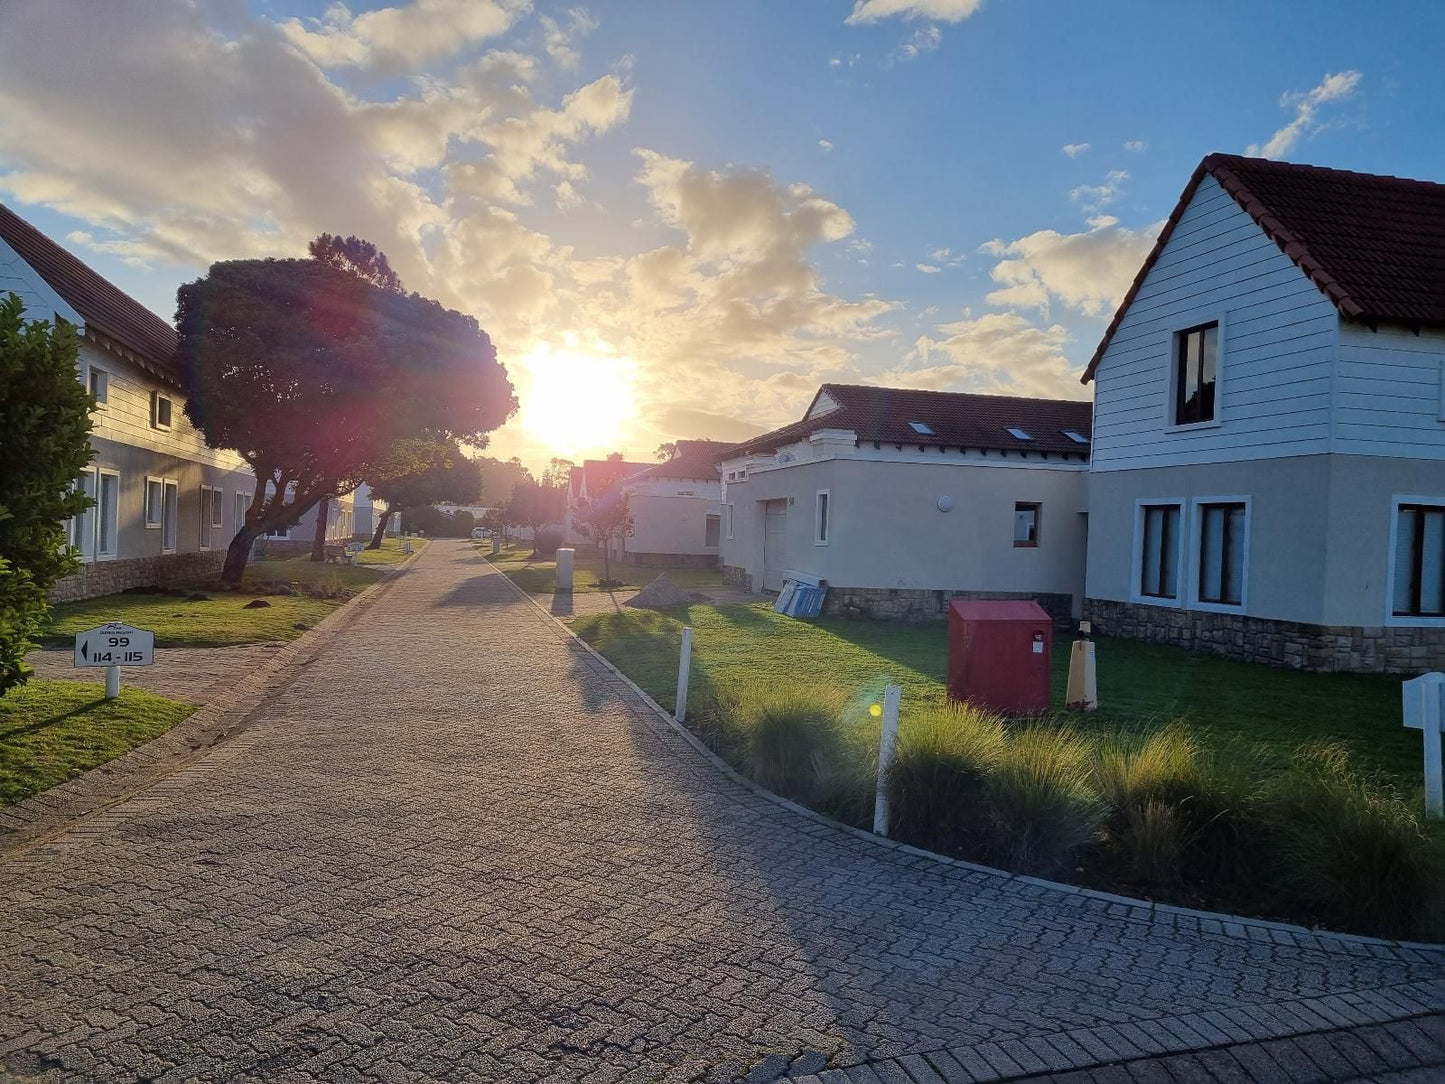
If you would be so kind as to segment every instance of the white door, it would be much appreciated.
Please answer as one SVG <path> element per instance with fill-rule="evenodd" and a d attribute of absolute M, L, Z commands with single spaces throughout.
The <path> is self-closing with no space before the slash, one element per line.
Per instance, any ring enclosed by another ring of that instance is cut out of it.
<path fill-rule="evenodd" d="M 781 591 L 784 581 L 784 574 L 787 568 L 786 543 L 787 517 L 787 500 L 772 500 L 764 502 L 764 562 L 763 589 L 767 591 Z"/>

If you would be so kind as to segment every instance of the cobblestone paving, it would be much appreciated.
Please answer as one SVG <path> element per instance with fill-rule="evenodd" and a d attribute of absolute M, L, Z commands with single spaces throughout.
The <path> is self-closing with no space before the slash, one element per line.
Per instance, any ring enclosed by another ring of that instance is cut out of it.
<path fill-rule="evenodd" d="M 259 643 L 205 648 L 157 648 L 153 667 L 123 667 L 122 679 L 126 686 L 138 687 L 162 696 L 193 703 L 205 703 L 215 691 L 256 670 L 286 645 L 280 642 Z M 75 669 L 72 649 L 31 651 L 25 658 L 41 678 L 104 683 L 104 669 Z"/>
<path fill-rule="evenodd" d="M 699 757 L 619 680 L 462 544 L 436 543 L 265 708 L 265 718 L 200 762 L 44 848 L 0 865 L 0 1056 L 11 1075 L 74 1079 L 650 1081 L 800 1076 L 871 1061 L 846 1079 L 908 1079 L 902 1058 L 944 1050 L 1023 1050 L 1034 1037 L 1066 1034 L 1049 1049 L 1085 1052 L 1099 1035 L 1163 1036 L 1184 1042 L 1230 1042 L 1257 1020 L 1277 1035 L 1425 1014 L 1445 1007 L 1445 967 L 1436 953 L 1251 930 L 1249 936 L 912 857 L 842 833 L 741 788 Z M 1017 1056 L 1018 1075 L 1046 1071 Z"/>

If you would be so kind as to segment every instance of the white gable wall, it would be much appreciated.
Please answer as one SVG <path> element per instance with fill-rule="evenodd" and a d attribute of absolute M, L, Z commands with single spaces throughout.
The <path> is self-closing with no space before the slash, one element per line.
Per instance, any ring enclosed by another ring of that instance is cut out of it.
<path fill-rule="evenodd" d="M 1356 323 L 1342 322 L 1335 400 L 1333 451 L 1343 454 L 1445 460 L 1445 330 L 1427 328 L 1418 335 L 1404 328 L 1382 326 L 1377 332 Z"/>
<path fill-rule="evenodd" d="M 84 321 L 76 311 L 66 302 L 4 241 L 0 239 L 0 299 L 12 292 L 21 298 L 26 320 L 52 320 L 58 316 L 73 324 L 80 329 L 84 329 Z"/>

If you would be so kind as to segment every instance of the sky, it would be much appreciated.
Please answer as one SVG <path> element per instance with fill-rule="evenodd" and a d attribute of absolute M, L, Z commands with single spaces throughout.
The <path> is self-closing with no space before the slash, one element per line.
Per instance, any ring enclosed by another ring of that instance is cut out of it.
<path fill-rule="evenodd" d="M 686 437 L 737 440 L 796 419 L 824 381 L 1087 399 L 1077 377 L 1200 157 L 1215 150 L 1445 181 L 1445 5 L 1429 0 L 1174 3 L 1157 0 L 398 0 L 0 0 L 0 199 L 168 320 L 178 287 L 221 259 L 301 255 L 316 233 L 358 234 L 381 246 L 408 287 L 476 316 L 495 342 L 523 404 L 488 449 L 540 468 L 550 456 L 651 458 L 658 443 Z"/>

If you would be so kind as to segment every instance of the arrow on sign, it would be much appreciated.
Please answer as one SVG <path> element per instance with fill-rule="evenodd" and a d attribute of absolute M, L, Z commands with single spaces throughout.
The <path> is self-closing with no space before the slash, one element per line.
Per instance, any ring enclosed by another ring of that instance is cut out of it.
<path fill-rule="evenodd" d="M 82 641 L 81 650 L 82 659 L 88 660 L 88 641 Z"/>

